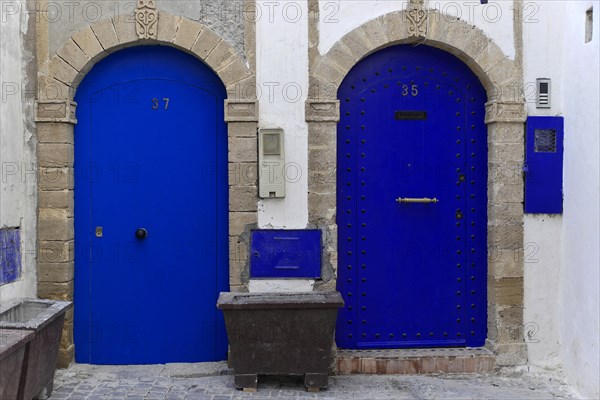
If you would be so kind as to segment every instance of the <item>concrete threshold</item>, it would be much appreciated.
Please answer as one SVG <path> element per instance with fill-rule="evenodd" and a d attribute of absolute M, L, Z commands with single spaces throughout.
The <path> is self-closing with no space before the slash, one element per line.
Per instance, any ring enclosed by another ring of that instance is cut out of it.
<path fill-rule="evenodd" d="M 451 374 L 492 372 L 496 367 L 495 355 L 486 348 L 438 348 L 434 349 L 401 349 L 379 350 L 337 350 L 337 370 L 339 375 L 362 374 Z"/>

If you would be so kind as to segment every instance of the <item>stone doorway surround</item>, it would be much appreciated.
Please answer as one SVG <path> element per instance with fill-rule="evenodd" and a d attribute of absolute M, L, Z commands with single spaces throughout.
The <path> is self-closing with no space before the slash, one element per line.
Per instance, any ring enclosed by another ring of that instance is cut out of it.
<path fill-rule="evenodd" d="M 131 21 L 125 16 L 102 20 L 86 26 L 72 36 L 54 56 L 48 57 L 48 38 L 44 36 L 44 18 L 39 19 L 37 43 L 38 48 L 39 92 L 35 114 L 38 143 L 38 254 L 37 262 L 38 280 L 38 298 L 73 300 L 76 247 L 74 240 L 74 163 L 74 127 L 77 123 L 74 97 L 78 84 L 96 63 L 111 53 L 126 47 L 141 45 L 160 45 L 171 46 L 193 55 L 208 65 L 221 79 L 227 90 L 228 98 L 225 102 L 225 120 L 228 124 L 230 291 L 246 291 L 248 278 L 247 254 L 249 228 L 257 224 L 257 139 L 258 103 L 256 98 L 255 35 L 254 18 L 249 14 L 255 10 L 254 0 L 246 0 L 247 9 L 245 25 L 245 58 L 236 51 L 233 46 L 212 30 L 198 22 L 156 10 L 152 1 L 142 1 L 144 15 L 140 15 L 141 21 Z M 73 311 L 67 315 L 63 332 L 59 361 L 61 367 L 68 366 L 74 355 L 73 332 Z"/>
<path fill-rule="evenodd" d="M 368 55 L 386 47 L 398 44 L 426 45 L 439 48 L 455 55 L 471 68 L 485 87 L 488 97 L 485 120 L 488 132 L 488 335 L 486 346 L 495 353 L 497 366 L 526 364 L 526 346 L 523 336 L 523 195 L 522 169 L 524 152 L 524 123 L 526 119 L 526 108 L 520 91 L 523 73 L 520 58 L 512 60 L 505 56 L 499 47 L 478 28 L 458 19 L 425 8 L 422 0 L 410 0 L 407 10 L 390 13 L 371 20 L 346 34 L 325 54 L 320 54 L 318 48 L 319 0 L 309 0 L 309 94 L 306 106 L 306 119 L 308 123 L 309 185 L 308 189 L 309 223 L 321 229 L 324 237 L 323 270 L 324 279 L 317 290 L 335 290 L 337 264 L 336 185 L 336 141 L 339 112 L 338 88 L 350 69 Z"/>

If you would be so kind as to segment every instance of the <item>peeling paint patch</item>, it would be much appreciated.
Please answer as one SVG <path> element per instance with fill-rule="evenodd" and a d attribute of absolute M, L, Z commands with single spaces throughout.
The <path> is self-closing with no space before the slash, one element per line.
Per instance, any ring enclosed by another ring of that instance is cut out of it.
<path fill-rule="evenodd" d="M 2 285 L 14 282 L 20 278 L 21 272 L 21 261 L 20 238 L 20 229 L 16 228 L 9 228 L 7 229 L 0 229 L 0 285 Z"/>

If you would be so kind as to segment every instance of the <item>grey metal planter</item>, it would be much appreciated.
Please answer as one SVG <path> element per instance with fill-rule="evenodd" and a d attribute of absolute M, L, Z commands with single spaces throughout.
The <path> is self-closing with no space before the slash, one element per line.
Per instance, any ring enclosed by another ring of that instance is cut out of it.
<path fill-rule="evenodd" d="M 22 399 L 27 400 L 34 398 L 47 398 L 52 391 L 54 375 L 56 367 L 61 336 L 66 310 L 72 306 L 71 302 L 30 299 L 16 301 L 0 309 L 0 330 L 6 329 L 29 330 L 33 331 L 33 337 L 29 345 L 28 353 L 25 359 L 25 372 L 24 383 L 21 393 Z"/>
<path fill-rule="evenodd" d="M 34 332 L 26 330 L 10 330 L 0 328 L 0 399 L 18 399 L 20 386 L 22 376 L 24 378 L 26 349 L 28 344 L 34 337 Z"/>
<path fill-rule="evenodd" d="M 338 308 L 344 305 L 341 295 L 337 292 L 324 293 L 313 292 L 309 293 L 221 293 L 217 304 L 218 308 L 223 310 L 228 334 L 230 349 L 230 362 L 234 370 L 236 387 L 242 389 L 255 390 L 257 386 L 257 375 L 295 375 L 304 376 L 306 387 L 310 390 L 316 390 L 327 387 L 334 332 Z"/>

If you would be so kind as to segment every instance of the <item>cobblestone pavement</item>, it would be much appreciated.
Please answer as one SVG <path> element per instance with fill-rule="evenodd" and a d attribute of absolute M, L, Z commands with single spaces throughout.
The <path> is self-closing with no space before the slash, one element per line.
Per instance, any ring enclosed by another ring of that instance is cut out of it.
<path fill-rule="evenodd" d="M 300 379 L 271 377 L 260 380 L 258 393 L 247 393 L 235 389 L 231 372 L 224 363 L 203 363 L 199 364 L 174 364 L 155 366 L 105 366 L 73 365 L 67 370 L 57 370 L 54 392 L 49 400 L 65 400 L 126 399 L 147 400 L 164 399 L 231 400 L 246 399 L 261 400 L 274 398 L 295 400 L 312 398 L 319 399 L 352 399 L 359 400 L 398 399 L 511 399 L 570 399 L 575 397 L 568 387 L 555 378 L 544 375 L 534 375 L 511 371 L 494 374 L 427 376 L 393 376 L 371 375 L 331 376 L 329 389 L 316 393 L 307 393 Z"/>

